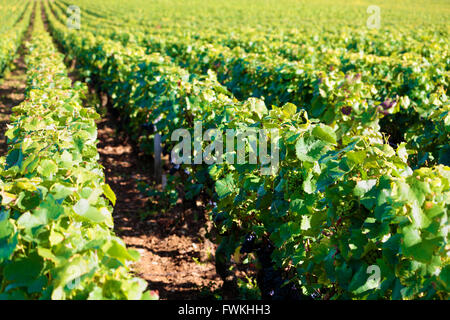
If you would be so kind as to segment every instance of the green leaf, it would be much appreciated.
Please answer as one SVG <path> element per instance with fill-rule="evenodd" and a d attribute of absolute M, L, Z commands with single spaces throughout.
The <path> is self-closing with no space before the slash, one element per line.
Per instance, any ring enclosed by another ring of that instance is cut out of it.
<path fill-rule="evenodd" d="M 316 96 L 312 99 L 311 108 L 311 115 L 314 117 L 318 117 L 322 114 L 326 107 L 326 103 L 324 99 L 320 96 Z"/>
<path fill-rule="evenodd" d="M 0 212 L 0 239 L 8 237 L 12 234 L 14 233 L 14 227 L 12 223 L 8 220 L 9 216 L 9 213 L 5 211 L 1 211 L 3 212 Z"/>
<path fill-rule="evenodd" d="M 364 195 L 376 185 L 377 181 L 376 179 L 371 179 L 369 180 L 363 180 L 357 181 L 356 185 L 354 189 L 354 195 L 360 197 Z"/>
<path fill-rule="evenodd" d="M 80 199 L 73 207 L 74 211 L 79 215 L 84 215 L 90 207 L 89 201 L 86 199 Z"/>
<path fill-rule="evenodd" d="M 289 210 L 294 213 L 297 213 L 301 215 L 303 214 L 307 214 L 309 212 L 306 210 L 306 206 L 304 204 L 304 200 L 302 199 L 293 199 L 290 203 Z"/>
<path fill-rule="evenodd" d="M 50 260 L 56 263 L 60 262 L 59 261 L 57 257 L 53 254 L 51 250 L 46 248 L 38 247 L 37 249 L 38 253 L 42 258 Z"/>
<path fill-rule="evenodd" d="M 18 243 L 18 233 L 16 233 L 11 239 L 5 238 L 0 239 L 0 262 L 5 259 L 9 259 L 15 250 L 16 247 Z"/>
<path fill-rule="evenodd" d="M 120 243 L 116 240 L 114 240 L 107 242 L 102 248 L 105 253 L 109 256 L 117 259 L 123 263 L 128 260 L 131 261 L 136 261 L 136 256 L 135 252 L 130 253 L 122 243 Z"/>
<path fill-rule="evenodd" d="M 235 192 L 235 186 L 233 178 L 233 174 L 230 173 L 223 179 L 216 181 L 215 186 L 216 191 L 220 199 L 222 199 L 226 197 Z"/>
<path fill-rule="evenodd" d="M 90 205 L 88 199 L 80 199 L 73 207 L 74 211 L 80 216 L 84 217 L 92 222 L 99 223 L 105 223 L 112 228 L 113 223 L 111 214 L 107 208 L 103 207 L 98 208 Z"/>
<path fill-rule="evenodd" d="M 361 265 L 357 272 L 354 274 L 348 288 L 348 290 L 355 293 L 356 294 L 368 290 L 364 287 L 366 284 L 368 276 L 365 265 Z"/>
<path fill-rule="evenodd" d="M 38 167 L 38 172 L 43 176 L 49 179 L 52 179 L 53 175 L 58 171 L 58 167 L 54 161 L 52 160 L 46 159 L 42 161 L 41 162 Z"/>
<path fill-rule="evenodd" d="M 295 113 L 296 115 L 297 110 L 297 106 L 291 103 L 286 103 L 282 108 L 283 112 L 285 113 L 287 117 L 292 117 Z"/>
<path fill-rule="evenodd" d="M 313 177 L 312 173 L 310 171 L 308 175 L 306 178 L 303 182 L 303 184 L 302 186 L 304 191 L 308 194 L 313 194 L 316 190 L 316 181 Z"/>
<path fill-rule="evenodd" d="M 25 213 L 21 215 L 19 219 L 17 220 L 17 224 L 21 227 L 28 229 L 31 229 L 36 227 L 41 226 L 46 224 L 46 219 L 42 216 L 34 215 L 29 212 L 25 212 Z"/>
<path fill-rule="evenodd" d="M 9 152 L 6 158 L 6 165 L 5 169 L 8 169 L 14 166 L 16 166 L 20 167 L 22 163 L 24 157 L 23 156 L 22 149 L 15 148 Z"/>
<path fill-rule="evenodd" d="M 439 275 L 439 281 L 445 286 L 443 287 L 447 289 L 445 290 L 449 290 L 450 286 L 450 264 L 447 264 L 442 270 Z"/>
<path fill-rule="evenodd" d="M 420 235 L 420 231 L 413 226 L 411 224 L 410 226 L 404 227 L 402 230 L 403 236 L 404 234 L 403 241 L 403 245 L 406 247 L 410 247 L 419 243 L 423 240 L 422 239 Z"/>
<path fill-rule="evenodd" d="M 58 200 L 63 200 L 74 192 L 74 188 L 68 187 L 64 185 L 59 183 L 55 183 L 52 187 L 51 192 L 52 193 L 54 198 Z"/>
<path fill-rule="evenodd" d="M 415 245 L 409 246 L 404 245 L 404 253 L 405 255 L 413 258 L 418 261 L 429 264 L 432 259 L 434 253 L 440 246 L 440 242 L 439 237 L 431 240 L 423 240 Z"/>
<path fill-rule="evenodd" d="M 313 162 L 318 161 L 325 152 L 327 151 L 325 142 L 318 140 L 314 140 L 310 139 L 306 140 L 304 138 L 300 138 L 296 144 L 296 155 L 298 159 L 302 161 Z"/>
<path fill-rule="evenodd" d="M 323 124 L 314 127 L 312 131 L 312 134 L 318 138 L 324 141 L 332 144 L 336 144 L 337 141 L 336 134 L 331 127 L 328 126 Z"/>
<path fill-rule="evenodd" d="M 113 206 L 115 206 L 116 202 L 116 196 L 115 194 L 109 185 L 105 183 L 105 184 L 102 185 L 103 191 L 106 197 L 112 202 Z"/>
<path fill-rule="evenodd" d="M 35 279 L 40 274 L 43 267 L 43 263 L 42 258 L 35 254 L 33 254 L 27 257 L 17 259 L 7 264 L 4 268 L 4 276 L 6 280 L 16 282 L 26 283 Z"/>
<path fill-rule="evenodd" d="M 257 114 L 260 120 L 261 119 L 262 119 L 265 114 L 267 114 L 268 111 L 264 101 L 261 100 L 256 98 L 250 97 L 252 98 L 247 99 L 243 106 L 243 110 L 247 109 Z"/>
<path fill-rule="evenodd" d="M 367 155 L 366 151 L 362 150 L 358 151 L 350 151 L 346 154 L 347 158 L 351 161 L 353 165 L 358 165 L 364 162 L 365 159 Z"/>
<path fill-rule="evenodd" d="M 274 200 L 276 201 L 272 202 L 271 209 L 271 214 L 276 217 L 280 217 L 285 216 L 287 212 L 289 207 L 289 203 L 287 201 L 279 200 Z"/>

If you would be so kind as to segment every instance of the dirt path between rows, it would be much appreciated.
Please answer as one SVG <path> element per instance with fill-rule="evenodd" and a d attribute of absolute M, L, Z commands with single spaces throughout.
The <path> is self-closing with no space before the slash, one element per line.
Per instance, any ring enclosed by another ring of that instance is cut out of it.
<path fill-rule="evenodd" d="M 0 156 L 6 155 L 8 147 L 7 144 L 7 139 L 4 135 L 7 129 L 7 125 L 9 122 L 12 108 L 20 104 L 25 98 L 24 94 L 26 86 L 26 68 L 24 60 L 25 48 L 25 42 L 30 39 L 32 22 L 31 22 L 21 46 L 18 51 L 17 56 L 12 63 L 10 71 L 6 72 L 3 78 L 0 76 Z M 34 15 L 33 13 L 31 20 L 33 22 Z"/>
<path fill-rule="evenodd" d="M 112 115 L 110 107 L 97 124 L 98 130 L 98 151 L 100 155 L 100 162 L 104 168 L 106 180 L 116 195 L 117 201 L 113 211 L 116 234 L 123 239 L 128 248 L 133 248 L 141 254 L 141 260 L 132 267 L 135 273 L 148 282 L 150 290 L 157 290 L 161 299 L 179 299 L 188 300 L 193 299 L 212 298 L 211 292 L 221 287 L 222 282 L 216 273 L 214 261 L 214 254 L 216 246 L 205 238 L 207 221 L 205 213 L 201 207 L 193 206 L 185 203 L 184 199 L 179 199 L 177 205 L 164 213 L 158 210 L 138 188 L 138 180 L 150 184 L 153 180 L 151 165 L 151 160 L 138 151 L 135 145 L 130 142 L 127 134 L 118 128 L 119 119 Z M 102 111 L 108 109 L 107 100 L 105 96 L 85 102 L 87 107 L 94 105 L 94 101 L 100 101 Z M 74 67 L 74 61 L 68 61 L 69 69 L 69 75 L 73 81 L 82 80 Z M 48 25 L 44 10 L 41 10 L 45 26 L 48 31 Z M 91 95 L 96 95 L 94 88 L 90 88 Z"/>
<path fill-rule="evenodd" d="M 123 239 L 129 248 L 133 248 L 139 251 L 142 259 L 133 267 L 137 274 L 148 281 L 150 289 L 159 291 L 161 299 L 199 299 L 208 296 L 210 289 L 217 289 L 221 282 L 216 274 L 213 258 L 215 247 L 204 238 L 206 219 L 201 209 L 186 208 L 183 204 L 183 200 L 179 198 L 179 205 L 165 213 L 159 212 L 145 216 L 151 211 L 157 210 L 142 193 L 138 190 L 137 181 L 144 181 L 148 183 L 152 181 L 150 165 L 150 159 L 145 162 L 145 157 L 137 154 L 127 139 L 126 135 L 116 129 L 116 120 L 108 113 L 98 124 L 98 130 L 100 161 L 105 168 L 107 182 L 116 194 L 117 202 L 114 211 L 114 217 L 116 233 Z"/>
<path fill-rule="evenodd" d="M 25 72 L 26 70 L 22 55 L 19 58 L 15 59 L 13 63 L 15 67 L 10 73 L 7 73 L 6 78 L 0 80 L 0 155 L 6 155 L 7 149 L 7 139 L 5 135 L 9 121 L 11 113 L 11 109 L 15 106 L 19 105 L 24 99 L 25 83 L 26 79 Z"/>

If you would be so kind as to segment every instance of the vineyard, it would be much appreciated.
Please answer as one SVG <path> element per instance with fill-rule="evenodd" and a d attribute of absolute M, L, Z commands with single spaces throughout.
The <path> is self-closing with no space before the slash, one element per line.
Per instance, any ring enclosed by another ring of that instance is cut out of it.
<path fill-rule="evenodd" d="M 362 1 L 242 0 L 219 1 L 107 0 L 0 0 L 0 109 L 2 142 L 0 164 L 0 300 L 98 299 L 131 300 L 184 299 L 339 300 L 359 299 L 382 300 L 450 299 L 450 247 L 448 243 L 450 198 L 450 72 L 449 39 L 450 3 L 444 0 Z"/>

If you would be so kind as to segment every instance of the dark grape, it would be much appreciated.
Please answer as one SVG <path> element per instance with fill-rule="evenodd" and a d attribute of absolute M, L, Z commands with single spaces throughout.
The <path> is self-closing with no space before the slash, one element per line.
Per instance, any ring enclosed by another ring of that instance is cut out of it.
<path fill-rule="evenodd" d="M 380 105 L 383 109 L 384 110 L 388 110 L 393 107 L 396 103 L 396 99 L 392 99 L 388 98 Z"/>
<path fill-rule="evenodd" d="M 295 285 L 291 284 L 284 285 L 286 281 L 283 277 L 282 271 L 274 268 L 271 257 L 275 247 L 270 242 L 266 242 L 261 244 L 257 251 L 257 255 L 261 268 L 258 272 L 257 277 L 257 282 L 261 292 L 262 299 L 267 300 L 310 300 L 313 298 L 303 295 L 301 292 Z"/>
<path fill-rule="evenodd" d="M 267 300 L 311 300 L 312 298 L 304 295 L 294 284 L 285 284 L 286 281 L 283 279 L 282 274 L 280 270 L 275 270 L 271 265 L 270 267 L 264 268 L 258 273 L 257 278 L 258 285 L 260 289 L 261 293 L 262 299 Z"/>
<path fill-rule="evenodd" d="M 220 213 L 214 212 L 213 215 L 213 220 L 216 224 L 220 224 L 224 221 L 226 217 L 225 218 L 225 213 L 223 212 L 218 212 Z"/>
<path fill-rule="evenodd" d="M 176 172 L 180 170 L 181 166 L 178 164 L 174 164 L 176 165 L 173 165 L 169 172 L 170 175 L 174 175 Z"/>
<path fill-rule="evenodd" d="M 386 99 L 381 105 L 385 111 L 386 110 L 387 110 L 391 108 L 393 104 L 393 103 L 390 99 Z"/>
<path fill-rule="evenodd" d="M 314 299 L 316 299 L 320 297 L 320 294 L 316 292 L 315 292 L 311 294 L 311 298 Z"/>
<path fill-rule="evenodd" d="M 242 246 L 240 250 L 241 253 L 249 253 L 253 251 L 254 251 L 255 247 L 256 235 L 257 234 L 251 233 L 247 235 Z"/>
<path fill-rule="evenodd" d="M 147 133 L 151 134 L 155 132 L 156 130 L 155 131 L 155 126 L 151 123 L 145 123 L 141 125 L 141 128 L 145 130 Z"/>
<path fill-rule="evenodd" d="M 377 259 L 381 258 L 382 255 L 381 250 L 375 250 L 372 250 L 366 253 L 363 258 L 364 262 L 365 262 L 369 265 L 371 265 L 375 264 Z"/>
<path fill-rule="evenodd" d="M 344 107 L 343 108 L 342 106 L 341 111 L 344 115 L 350 115 L 352 111 L 352 107 L 348 106 Z"/>

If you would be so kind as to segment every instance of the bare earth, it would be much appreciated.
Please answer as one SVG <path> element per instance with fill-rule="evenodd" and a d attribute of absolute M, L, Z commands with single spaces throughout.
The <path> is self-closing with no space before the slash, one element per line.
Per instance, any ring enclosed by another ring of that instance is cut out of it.
<path fill-rule="evenodd" d="M 22 54 L 13 61 L 13 70 L 6 73 L 5 78 L 0 79 L 0 156 L 6 155 L 7 149 L 7 139 L 4 135 L 7 129 L 11 112 L 11 108 L 20 104 L 24 99 L 24 93 L 26 85 L 25 65 Z M 24 51 L 22 47 L 21 52 Z"/>
<path fill-rule="evenodd" d="M 152 209 L 151 204 L 137 188 L 137 180 L 150 182 L 152 178 L 150 159 L 146 159 L 133 150 L 132 146 L 127 140 L 115 127 L 115 123 L 109 114 L 98 123 L 99 142 L 98 147 L 107 182 L 117 195 L 117 202 L 114 211 L 114 217 L 116 233 L 123 239 L 129 248 L 133 248 L 139 251 L 141 255 L 141 259 L 134 267 L 135 272 L 149 282 L 149 289 L 158 290 L 161 299 L 199 299 L 203 297 L 205 292 L 209 291 L 208 286 L 212 289 L 216 289 L 223 284 L 216 273 L 213 257 L 216 248 L 212 243 L 204 238 L 206 218 L 201 209 L 185 207 L 181 200 L 174 208 L 167 212 L 148 216 L 142 219 L 140 213 Z"/>

